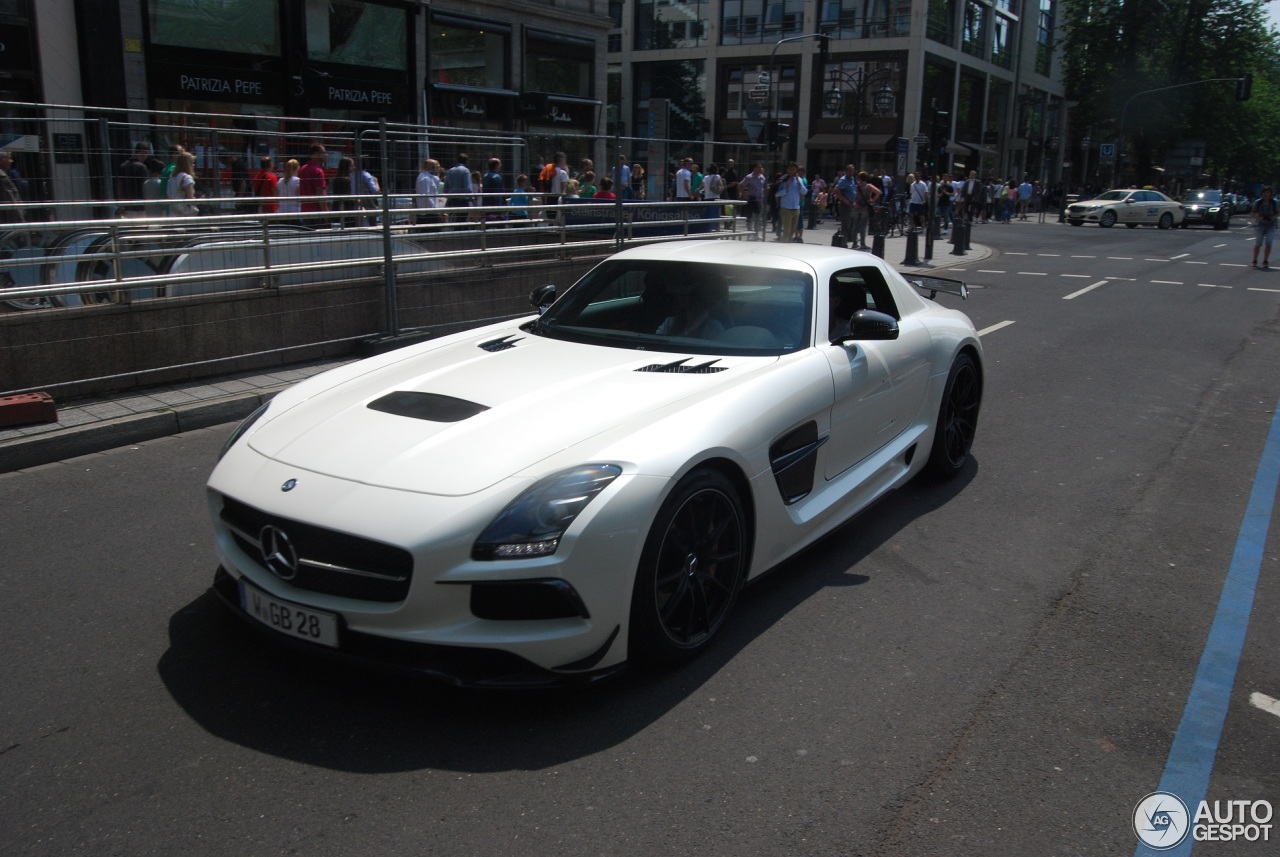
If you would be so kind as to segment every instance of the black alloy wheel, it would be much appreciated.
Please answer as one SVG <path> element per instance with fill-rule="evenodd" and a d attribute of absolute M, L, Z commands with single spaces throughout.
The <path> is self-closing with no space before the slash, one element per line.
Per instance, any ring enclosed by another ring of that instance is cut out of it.
<path fill-rule="evenodd" d="M 748 528 L 738 492 L 726 476 L 706 468 L 692 473 L 682 480 L 661 507 L 652 526 L 643 551 L 632 597 L 629 655 L 630 660 L 666 663 L 687 659 L 705 648 L 722 626 L 733 605 L 745 579 L 748 557 Z"/>
<path fill-rule="evenodd" d="M 982 380 L 974 359 L 969 353 L 960 353 L 953 362 L 943 394 L 938 420 L 927 468 L 933 475 L 946 478 L 956 475 L 968 461 L 971 447 L 975 436 L 982 395 Z"/>

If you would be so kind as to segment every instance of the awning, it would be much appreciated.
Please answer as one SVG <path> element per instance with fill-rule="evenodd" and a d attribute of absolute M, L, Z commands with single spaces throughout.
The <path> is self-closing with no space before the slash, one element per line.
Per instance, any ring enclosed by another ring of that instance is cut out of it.
<path fill-rule="evenodd" d="M 826 133 L 824 134 L 816 134 L 809 138 L 806 144 L 808 148 L 851 150 L 854 143 L 852 133 L 842 133 L 836 134 Z M 861 134 L 858 140 L 858 147 L 862 150 L 881 150 L 893 135 L 883 134 Z"/>
<path fill-rule="evenodd" d="M 971 152 L 981 156 L 992 157 L 999 157 L 1000 153 L 998 151 L 982 145 L 978 143 L 973 143 L 961 141 L 948 143 L 946 150 L 947 154 L 960 155 L 969 155 Z"/>

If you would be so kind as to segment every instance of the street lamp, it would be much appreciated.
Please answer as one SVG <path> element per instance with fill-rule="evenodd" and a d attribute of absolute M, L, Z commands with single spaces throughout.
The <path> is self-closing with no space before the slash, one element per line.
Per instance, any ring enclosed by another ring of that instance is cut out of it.
<path fill-rule="evenodd" d="M 859 161 L 859 155 L 862 115 L 868 93 L 871 93 L 872 109 L 877 116 L 889 115 L 893 113 L 896 98 L 889 82 L 894 73 L 890 67 L 868 72 L 862 67 L 848 73 L 834 66 L 830 71 L 831 88 L 824 99 L 824 106 L 828 113 L 837 115 L 841 112 L 844 101 L 844 92 L 839 88 L 842 83 L 849 91 L 853 99 L 853 160 L 856 165 Z"/>

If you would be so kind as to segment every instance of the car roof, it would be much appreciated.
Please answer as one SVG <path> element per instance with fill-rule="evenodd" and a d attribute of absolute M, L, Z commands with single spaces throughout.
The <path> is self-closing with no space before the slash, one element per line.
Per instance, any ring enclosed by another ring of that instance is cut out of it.
<path fill-rule="evenodd" d="M 672 260 L 794 269 L 798 267 L 826 267 L 832 264 L 847 263 L 884 265 L 883 260 L 865 253 L 816 244 L 761 242 L 747 242 L 731 239 L 706 239 L 658 243 L 625 249 L 609 258 L 620 260 Z"/>

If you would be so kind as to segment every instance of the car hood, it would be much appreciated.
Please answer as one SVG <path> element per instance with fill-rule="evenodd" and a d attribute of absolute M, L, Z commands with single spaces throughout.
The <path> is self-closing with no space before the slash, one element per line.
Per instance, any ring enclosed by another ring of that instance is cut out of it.
<path fill-rule="evenodd" d="M 285 464 L 347 480 L 399 490 L 454 496 L 475 493 L 606 430 L 688 399 L 701 399 L 777 361 L 772 357 L 724 357 L 651 352 L 584 345 L 540 338 L 512 328 L 500 333 L 459 339 L 357 375 L 342 371 L 336 384 L 299 402 L 254 428 L 247 441 L 255 451 Z M 697 374 L 678 369 L 710 363 L 724 371 Z"/>

